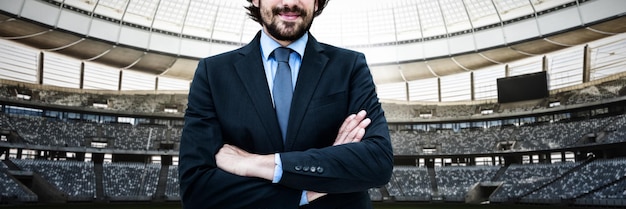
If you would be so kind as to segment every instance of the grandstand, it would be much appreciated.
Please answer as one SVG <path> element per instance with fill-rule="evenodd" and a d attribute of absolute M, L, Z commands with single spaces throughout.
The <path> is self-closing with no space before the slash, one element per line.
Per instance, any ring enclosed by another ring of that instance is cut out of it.
<path fill-rule="evenodd" d="M 375 4 L 356 10 L 379 15 L 383 19 L 393 15 L 378 14 L 375 10 L 384 10 L 397 15 L 398 20 L 388 20 L 408 29 L 381 29 L 383 24 L 364 18 L 373 31 L 357 31 L 367 27 L 346 17 L 340 28 L 349 28 L 340 34 L 333 34 L 334 26 L 315 27 L 311 31 L 323 41 L 364 52 L 368 59 L 390 130 L 395 166 L 389 183 L 368 190 L 372 201 L 382 205 L 443 203 L 450 204 L 534 205 L 626 208 L 626 22 L 626 1 L 597 0 L 495 1 L 439 1 L 435 4 L 415 1 L 389 1 L 382 8 Z M 40 0 L 0 1 L 0 205 L 35 205 L 41 203 L 176 203 L 180 201 L 178 170 L 178 152 L 189 83 L 198 59 L 238 47 L 257 31 L 238 13 L 223 17 L 217 11 L 214 19 L 234 18 L 245 25 L 231 28 L 218 24 L 209 29 L 197 25 L 204 21 L 192 19 L 174 24 L 164 21 L 160 13 L 137 5 L 138 1 L 100 0 L 98 6 L 80 1 Z M 496 79 L 547 71 L 550 96 L 544 98 L 506 103 L 498 103 Z M 446 22 L 450 18 L 448 4 L 465 11 L 469 24 L 463 29 L 464 21 Z M 402 8 L 435 8 L 443 13 L 441 18 L 422 16 Z M 241 5 L 228 0 L 217 0 L 204 6 L 240 11 Z M 102 29 L 72 24 L 71 18 L 115 31 L 115 35 L 102 35 Z M 425 28 L 414 29 L 404 16 L 421 16 Z M 333 12 L 333 1 L 317 23 L 331 24 L 324 16 L 343 17 Z M 173 46 L 162 46 L 153 42 L 142 43 L 145 35 L 159 42 L 174 42 Z M 198 35 L 197 30 L 210 30 L 215 36 Z M 193 45 L 207 46 L 211 52 L 202 52 Z M 421 51 L 404 58 L 403 50 Z M 388 30 L 393 32 L 394 40 L 384 39 Z M 168 27 L 177 24 L 186 26 L 174 31 Z M 153 18 L 155 22 L 147 25 L 142 20 Z M 128 10 L 128 17 L 114 13 Z M 45 19 L 53 12 L 55 21 Z M 441 21 L 442 27 L 427 23 Z M 463 41 L 474 45 L 458 47 Z M 481 13 L 475 8 L 490 8 Z M 43 15 L 34 14 L 43 7 Z M 190 1 L 184 8 L 199 2 Z"/>
<path fill-rule="evenodd" d="M 408 118 L 419 122 L 390 123 L 392 142 L 397 165 L 388 184 L 369 190 L 373 201 L 386 202 L 470 202 L 553 204 L 594 205 L 608 206 L 623 203 L 623 185 L 626 178 L 623 151 L 626 146 L 626 110 L 622 108 L 626 99 L 618 94 L 601 100 L 600 104 L 582 103 L 566 108 L 539 107 L 540 113 L 536 109 L 523 111 L 518 110 L 468 117 L 486 104 L 469 105 L 467 118 L 460 120 L 446 120 L 450 115 L 441 116 L 442 122 L 432 123 L 439 115 L 435 114 L 429 118 Z M 179 201 L 177 168 L 175 164 L 182 119 L 179 113 L 140 112 L 135 114 L 138 122 L 134 124 L 90 119 L 86 114 L 98 118 L 114 117 L 120 112 L 93 108 L 89 105 L 79 106 L 83 111 L 75 118 L 66 118 L 76 107 L 60 107 L 33 99 L 26 101 L 13 95 L 0 99 L 4 111 L 0 115 L 3 140 L 0 144 L 2 150 L 3 202 L 128 202 Z M 40 92 L 41 86 L 24 83 L 17 87 L 14 82 L 4 81 L 0 88 L 7 92 L 15 88 L 28 89 L 32 92 Z M 450 123 L 460 125 L 466 123 L 479 125 L 456 128 L 445 125 Z M 595 85 L 601 87 L 616 82 L 612 80 Z M 436 106 L 438 113 L 445 111 L 448 106 Z M 101 96 L 101 94 L 84 93 L 83 97 Z M 386 111 L 393 115 L 396 109 L 386 106 Z M 121 96 L 118 100 L 133 97 Z M 171 114 L 165 119 L 162 114 Z M 490 191 L 486 196 L 483 190 Z"/>

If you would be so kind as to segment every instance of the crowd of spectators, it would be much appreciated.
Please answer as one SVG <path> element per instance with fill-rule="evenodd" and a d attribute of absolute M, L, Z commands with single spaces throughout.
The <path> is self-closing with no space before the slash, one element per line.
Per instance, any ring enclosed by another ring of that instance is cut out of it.
<path fill-rule="evenodd" d="M 167 142 L 174 143 L 178 142 L 183 127 L 177 126 L 168 127 L 163 125 L 133 125 L 126 123 L 99 123 L 77 120 L 60 120 L 55 118 L 51 118 L 36 116 L 12 115 L 8 115 L 0 113 L 0 129 L 9 130 L 15 130 L 26 144 L 40 145 L 56 147 L 87 147 L 92 146 L 88 143 L 93 140 L 100 141 L 105 140 L 108 144 L 108 148 L 127 150 L 154 150 L 158 149 L 158 142 Z"/>
<path fill-rule="evenodd" d="M 519 126 L 501 126 L 486 128 L 466 128 L 458 130 L 446 129 L 430 131 L 412 130 L 391 130 L 390 134 L 395 155 L 459 154 L 488 153 L 520 151 L 546 150 L 573 147 L 591 143 L 613 143 L 626 141 L 626 115 L 617 115 L 604 117 L 579 120 L 567 120 L 536 123 Z M 503 149 L 500 143 L 508 143 L 514 145 L 507 149 Z M 593 138 L 593 140 L 582 140 L 586 138 Z"/>
<path fill-rule="evenodd" d="M 49 90 L 36 90 L 31 92 L 31 98 L 33 102 L 38 102 L 46 104 L 65 106 L 76 107 L 84 107 L 93 106 L 89 102 L 89 98 L 90 98 L 89 94 L 73 92 L 68 92 Z M 32 97 L 35 96 L 35 98 Z"/>
<path fill-rule="evenodd" d="M 535 110 L 541 109 L 545 109 L 546 108 L 545 103 L 545 99 L 541 99 L 543 100 L 532 100 L 519 102 L 511 103 L 498 104 L 498 108 L 496 112 L 502 114 L 511 114 L 523 112 L 529 112 Z"/>
<path fill-rule="evenodd" d="M 435 176 L 437 187 L 437 195 L 441 195 L 445 201 L 456 202 L 463 202 L 467 193 L 471 190 L 473 186 L 483 182 L 499 184 L 498 188 L 488 197 L 490 202 L 503 202 L 519 200 L 528 203 L 560 203 L 564 200 L 572 199 L 605 200 L 624 200 L 626 196 L 626 158 L 615 158 L 613 159 L 598 159 L 586 164 L 581 162 L 564 162 L 549 164 L 513 164 L 505 168 L 498 166 L 457 166 L 435 167 Z M 428 171 L 425 167 L 395 166 L 390 182 L 385 187 L 391 197 L 398 201 L 430 201 L 435 194 L 431 187 Z M 501 168 L 505 170 L 500 175 L 496 175 Z"/>
<path fill-rule="evenodd" d="M 488 153 L 504 151 L 498 145 L 503 142 L 515 144 L 509 150 L 516 151 L 525 151 L 553 149 L 576 146 L 580 139 L 588 134 L 598 135 L 597 142 L 621 142 L 626 134 L 626 126 L 611 126 L 603 129 L 604 124 L 611 124 L 612 120 L 624 125 L 625 119 L 602 118 L 577 121 L 556 121 L 522 125 L 518 127 L 508 126 L 499 126 L 488 128 L 465 128 L 441 129 L 425 131 L 409 130 L 391 131 L 395 154 L 402 155 L 429 154 L 455 154 Z M 116 124 L 100 124 L 82 121 L 64 120 L 63 121 L 44 117 L 8 117 L 3 115 L 0 121 L 3 129 L 16 130 L 27 144 L 53 146 L 86 147 L 90 138 L 109 139 L 108 148 L 128 150 L 157 150 L 159 142 L 165 141 L 169 144 L 177 144 L 181 131 L 180 127 L 169 127 Z M 40 89 L 36 87 L 14 86 L 0 83 L 0 92 L 10 98 L 19 91 L 32 93 L 31 101 L 48 104 L 94 108 L 91 104 L 95 102 L 105 102 L 109 110 L 143 113 L 164 112 L 163 108 L 169 105 L 183 111 L 186 104 L 186 95 L 179 93 L 153 94 L 123 94 L 112 92 L 89 93 L 73 90 L 60 90 Z M 475 104 L 441 105 L 382 103 L 389 121 L 416 121 L 423 115 L 435 118 L 458 118 L 477 116 L 485 108 L 491 108 L 496 113 L 501 113 L 521 111 L 522 113 L 540 108 L 546 108 L 546 102 L 534 101 L 515 105 L 507 104 Z M 626 82 L 626 77 L 624 77 L 580 89 L 571 90 L 552 95 L 550 100 L 558 100 L 565 104 L 577 104 L 604 99 L 619 97 Z M 434 151 L 424 152 L 424 149 Z M 591 99 L 584 99 L 591 95 Z"/>
<path fill-rule="evenodd" d="M 34 194 L 26 189 L 7 174 L 6 175 L 7 167 L 4 163 L 0 162 L 0 202 L 18 201 L 25 202 L 32 202 L 37 201 L 38 197 Z"/>
<path fill-rule="evenodd" d="M 434 115 L 440 118 L 451 118 L 464 117 L 468 117 L 473 115 L 476 114 L 476 109 L 479 107 L 475 105 L 437 105 L 435 111 L 434 110 Z"/>
<path fill-rule="evenodd" d="M 11 159 L 11 161 L 23 171 L 29 171 L 37 174 L 67 196 L 67 201 L 93 201 L 96 197 L 96 176 L 93 162 L 67 161 L 36 160 L 24 159 Z M 136 201 L 151 200 L 156 198 L 156 192 L 159 179 L 159 172 L 161 168 L 161 164 L 150 164 L 130 162 L 118 162 L 114 163 L 104 163 L 102 176 L 103 180 L 103 184 L 104 198 L 109 200 L 118 201 Z M 7 166 L 0 162 L 0 196 L 5 198 L 16 197 L 20 202 L 37 201 L 37 196 L 26 188 L 21 186 L 17 183 L 6 173 L 8 170 Z M 165 191 L 166 198 L 170 200 L 176 200 L 180 199 L 179 191 L 177 166 L 168 166 L 168 168 Z"/>
<path fill-rule="evenodd" d="M 431 182 L 429 178 L 428 172 L 425 167 L 401 166 L 396 166 L 393 170 L 392 176 L 389 183 L 385 187 L 390 192 L 390 196 L 394 196 L 396 200 L 401 201 L 429 201 L 432 195 Z"/>
<path fill-rule="evenodd" d="M 622 115 L 620 115 L 612 117 L 612 120 L 609 121 L 604 129 L 602 133 L 606 136 L 603 141 L 603 142 L 608 143 L 612 143 L 624 141 L 625 138 L 626 140 L 626 114 Z"/>
<path fill-rule="evenodd" d="M 590 119 L 585 121 L 561 122 L 548 122 L 517 127 L 514 140 L 519 142 L 519 150 L 541 150 L 554 149 L 572 146 L 587 133 L 593 133 L 593 131 L 586 128 L 587 126 L 581 124 L 592 122 Z"/>
<path fill-rule="evenodd" d="M 167 132 L 168 128 L 166 126 L 156 125 L 137 125 L 125 124 L 119 123 L 121 124 L 110 124 L 102 125 L 103 129 L 103 137 L 105 138 L 114 140 L 114 148 L 126 150 L 151 150 L 155 149 L 156 142 L 161 141 L 168 141 Z"/>
<path fill-rule="evenodd" d="M 13 87 L 8 85 L 2 84 L 0 84 L 0 97 L 5 98 L 9 98 L 13 96 L 14 96 L 13 90 Z"/>
<path fill-rule="evenodd" d="M 383 200 L 383 196 L 379 188 L 370 188 L 368 191 L 370 198 L 373 201 L 381 201 Z"/>
<path fill-rule="evenodd" d="M 170 165 L 168 168 L 168 174 L 167 178 L 165 194 L 166 198 L 171 199 L 175 199 L 180 198 L 178 170 L 178 166 L 174 165 Z"/>
<path fill-rule="evenodd" d="M 389 120 L 407 120 L 413 118 L 418 118 L 419 114 L 415 105 L 402 104 L 388 103 L 382 103 L 381 105 L 382 107 L 385 111 L 385 117 Z"/>
<path fill-rule="evenodd" d="M 568 91 L 562 93 L 558 95 L 561 99 L 563 104 L 571 105 L 572 104 L 583 104 L 592 102 L 596 102 L 608 99 L 619 97 L 625 95 L 623 88 L 626 84 L 626 78 L 622 77 L 617 79 L 605 82 L 599 84 L 576 90 Z"/>
<path fill-rule="evenodd" d="M 529 192 L 559 177 L 579 164 L 578 162 L 564 162 L 566 163 L 542 164 L 513 164 L 508 167 L 504 173 L 496 178 L 495 181 L 502 182 L 502 184 L 498 190 L 494 191 L 493 195 L 490 196 L 490 201 L 495 202 L 503 202 L 520 197 Z"/>
<path fill-rule="evenodd" d="M 558 202 L 566 199 L 626 199 L 626 159 L 621 159 L 595 160 L 588 164 L 570 163 L 511 165 L 496 177 L 499 166 L 435 167 L 435 182 L 438 194 L 448 201 L 463 201 L 471 186 L 484 181 L 503 182 L 489 199 L 494 202 L 502 202 L 520 197 L 523 202 Z M 424 130 L 392 130 L 390 134 L 395 155 L 423 155 L 488 153 L 560 149 L 578 146 L 587 143 L 613 143 L 626 141 L 626 114 L 578 120 L 559 120 L 528 124 L 479 128 L 457 128 Z M 156 150 L 159 142 L 178 142 L 183 127 L 159 125 L 136 125 L 117 123 L 99 123 L 76 120 L 61 120 L 47 117 L 7 115 L 0 112 L 0 130 L 11 130 L 17 132 L 24 143 L 56 147 L 89 147 L 88 143 L 91 139 L 106 140 L 112 149 L 131 150 Z M 183 111 L 186 104 L 186 94 L 96 94 L 35 89 L 30 91 L 33 95 L 31 102 L 72 107 L 97 108 L 91 105 L 95 102 L 106 102 L 107 108 L 112 111 L 146 113 L 163 112 L 164 107 L 170 106 Z M 69 200 L 88 200 L 96 197 L 94 166 L 92 162 L 29 160 L 11 160 L 22 170 L 35 172 L 67 195 Z M 104 196 L 116 200 L 147 200 L 155 197 L 161 164 L 128 163 L 104 163 L 103 176 Z M 521 113 L 547 108 L 547 100 L 512 105 L 423 105 L 382 103 L 389 121 L 415 121 L 425 117 L 432 118 L 460 118 L 480 115 L 484 106 L 490 107 L 496 114 Z M 434 194 L 427 168 L 419 167 L 396 166 L 389 183 L 382 188 L 397 201 L 429 201 Z M 557 100 L 566 105 L 585 104 L 623 96 L 626 77 L 615 80 L 550 96 L 550 101 Z M 6 166 L 0 162 L 0 199 L 14 197 L 22 201 L 36 201 L 37 197 L 9 176 Z M 177 166 L 168 166 L 164 197 L 174 199 L 180 199 Z M 17 87 L 0 84 L 0 97 L 13 99 Z M 383 201 L 383 194 L 379 188 L 373 188 L 368 191 L 372 200 Z M 511 143 L 511 147 L 503 149 L 499 146 L 501 142 Z M 586 137 L 594 139 L 584 141 Z"/>
<path fill-rule="evenodd" d="M 475 186 L 482 182 L 502 182 L 488 199 L 493 202 L 503 202 L 520 199 L 524 203 L 559 203 L 563 200 L 572 199 L 610 199 L 623 200 L 626 196 L 624 189 L 626 182 L 626 158 L 592 160 L 590 163 L 575 162 L 567 162 L 548 164 L 513 164 L 505 168 L 498 166 L 455 166 L 435 167 L 434 183 L 438 191 L 433 190 L 428 169 L 424 167 L 404 166 L 395 166 L 389 183 L 382 188 L 372 188 L 367 191 L 373 201 L 381 201 L 386 199 L 383 189 L 387 191 L 389 196 L 396 201 L 431 201 L 435 195 L 448 202 L 464 202 L 468 192 Z M 141 201 L 155 199 L 161 165 L 125 162 L 103 163 L 103 187 L 105 198 L 114 201 Z M 70 201 L 82 201 L 95 199 L 96 190 L 96 177 L 93 162 L 34 160 L 21 160 L 10 160 L 22 170 L 37 173 L 65 194 Z M 14 197 L 22 201 L 37 201 L 37 196 L 11 178 L 7 172 L 8 167 L 0 162 L 0 196 L 4 198 Z M 166 200 L 180 200 L 177 166 L 172 165 L 167 167 L 167 178 L 164 192 Z M 504 171 L 500 175 L 496 175 L 500 169 Z"/>
<path fill-rule="evenodd" d="M 583 199 L 617 199 L 626 200 L 626 179 L 625 177 L 621 177 L 620 179 L 606 187 L 588 195 L 583 197 Z"/>
<path fill-rule="evenodd" d="M 26 143 L 31 144 L 50 146 L 71 147 L 86 147 L 86 139 L 93 137 L 96 132 L 96 125 L 93 123 L 74 121 L 63 121 L 34 116 L 9 116 L 9 124 L 10 129 L 14 129 L 24 139 Z"/>
<path fill-rule="evenodd" d="M 68 200 L 93 200 L 95 197 L 95 175 L 93 162 L 65 161 L 32 160 L 24 160 L 12 159 L 12 161 L 20 168 L 25 171 L 31 171 L 37 173 L 61 191 L 67 194 Z"/>
<path fill-rule="evenodd" d="M 513 104 L 484 104 L 436 105 L 421 104 L 381 103 L 387 117 L 389 121 L 412 121 L 419 119 L 421 115 L 426 114 L 430 117 L 439 118 L 470 117 L 468 116 L 479 115 L 484 106 L 489 106 L 494 113 L 506 113 L 527 112 L 535 110 L 548 108 L 548 101 L 558 101 L 564 105 L 582 104 L 620 97 L 625 94 L 623 88 L 626 84 L 626 76 L 580 89 L 569 90 L 552 95 L 544 101 L 536 101 Z M 178 115 L 184 111 L 187 101 L 187 94 L 181 92 L 161 93 L 157 94 L 151 93 L 135 93 L 121 94 L 115 91 L 108 92 L 90 92 L 71 90 L 61 88 L 57 89 L 40 89 L 34 86 L 18 86 L 10 84 L 0 84 L 0 96 L 7 98 L 16 98 L 17 92 L 23 91 L 31 94 L 30 102 L 73 107 L 94 108 L 93 103 L 105 103 L 109 110 L 125 112 L 154 113 L 165 113 L 166 108 L 174 108 L 179 111 Z"/>
<path fill-rule="evenodd" d="M 11 129 L 13 129 L 10 123 L 8 116 L 6 114 L 0 113 L 0 128 Z"/>
<path fill-rule="evenodd" d="M 626 77 L 622 77 L 617 79 L 586 87 L 581 89 L 577 89 L 561 92 L 544 99 L 524 102 L 499 104 L 499 103 L 488 104 L 456 105 L 431 105 L 409 104 L 381 103 L 389 121 L 414 121 L 420 119 L 420 113 L 430 113 L 430 118 L 443 118 L 468 117 L 480 115 L 482 110 L 490 110 L 494 113 L 501 114 L 522 113 L 545 109 L 549 108 L 551 102 L 558 102 L 562 105 L 569 105 L 584 104 L 616 98 L 626 95 L 624 88 L 626 85 Z"/>
<path fill-rule="evenodd" d="M 126 162 L 119 162 L 115 163 L 103 163 L 103 177 L 104 193 L 107 198 L 114 200 L 148 200 L 152 199 L 156 192 L 161 164 L 150 164 Z"/>
<path fill-rule="evenodd" d="M 564 199 L 573 199 L 585 195 L 595 189 L 610 185 L 614 181 L 621 179 L 626 175 L 626 159 L 622 158 L 617 159 L 602 159 L 596 160 L 580 168 L 567 173 L 550 184 L 522 198 L 522 201 L 533 202 L 540 200 L 546 202 L 553 202 L 557 203 Z"/>
<path fill-rule="evenodd" d="M 152 113 L 166 113 L 165 108 L 174 108 L 181 112 L 185 109 L 187 101 L 187 97 L 186 93 L 162 93 L 156 94 L 152 92 L 140 93 L 133 93 L 121 94 L 116 91 L 112 91 L 88 92 L 71 89 L 41 89 L 37 87 L 9 85 L 10 84 L 0 84 L 0 97 L 9 99 L 16 98 L 18 93 L 23 93 L 29 96 L 29 101 L 35 103 L 72 107 L 77 107 L 89 109 L 104 109 L 100 106 L 93 106 L 94 103 L 106 105 L 106 109 L 119 112 Z M 181 113 L 167 112 L 168 113 L 180 114 Z"/>
<path fill-rule="evenodd" d="M 470 190 L 470 187 L 480 182 L 491 180 L 500 167 L 496 166 L 472 166 L 468 167 L 452 166 L 447 167 L 435 167 L 436 178 L 439 194 L 443 196 L 444 200 L 449 201 L 453 201 L 464 202 L 466 193 Z"/>

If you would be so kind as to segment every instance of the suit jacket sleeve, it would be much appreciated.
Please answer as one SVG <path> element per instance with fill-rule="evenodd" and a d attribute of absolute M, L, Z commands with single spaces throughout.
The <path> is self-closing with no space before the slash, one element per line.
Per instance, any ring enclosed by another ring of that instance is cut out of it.
<path fill-rule="evenodd" d="M 270 208 L 297 208 L 300 200 L 301 191 L 289 188 L 260 179 L 236 176 L 217 168 L 215 160 L 215 155 L 224 144 L 220 126 L 212 97 L 212 91 L 208 82 L 206 61 L 201 59 L 190 88 L 188 99 L 188 107 L 185 114 L 185 124 L 181 139 L 179 171 L 182 202 L 184 208 L 245 208 L 262 206 Z"/>
<path fill-rule="evenodd" d="M 376 93 L 374 84 L 363 54 L 359 53 L 353 53 L 349 56 L 342 55 L 339 59 L 352 60 L 352 67 L 346 75 L 348 81 L 347 88 L 348 112 L 355 113 L 362 109 L 366 110 L 372 122 L 366 130 L 365 136 L 361 142 L 295 152 L 280 153 L 283 166 L 283 175 L 279 183 L 292 188 L 321 192 L 334 193 L 342 193 L 363 191 L 369 188 L 384 185 L 389 181 L 393 166 L 393 156 L 387 123 Z"/>

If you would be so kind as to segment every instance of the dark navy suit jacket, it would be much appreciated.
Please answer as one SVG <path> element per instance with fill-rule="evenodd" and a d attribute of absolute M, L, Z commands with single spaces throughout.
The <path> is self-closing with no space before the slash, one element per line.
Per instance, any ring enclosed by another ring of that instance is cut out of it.
<path fill-rule="evenodd" d="M 297 208 L 303 190 L 330 193 L 300 208 L 371 208 L 371 203 L 367 192 L 368 188 L 384 185 L 388 182 L 393 168 L 392 150 L 387 123 L 376 93 L 374 84 L 363 54 L 320 43 L 310 36 L 306 47 L 293 97 L 286 142 L 283 141 L 264 72 L 258 33 L 252 42 L 240 49 L 200 60 L 189 93 L 180 149 L 179 171 L 182 202 L 184 208 L 269 208 L 282 209 Z M 237 176 L 216 168 L 215 155 L 225 143 L 234 145 L 252 153 L 261 154 L 281 153 L 283 169 L 282 179 L 276 184 L 261 179 Z M 368 127 L 362 142 L 332 146 L 340 126 L 346 117 L 362 109 L 366 110 L 372 122 Z"/>

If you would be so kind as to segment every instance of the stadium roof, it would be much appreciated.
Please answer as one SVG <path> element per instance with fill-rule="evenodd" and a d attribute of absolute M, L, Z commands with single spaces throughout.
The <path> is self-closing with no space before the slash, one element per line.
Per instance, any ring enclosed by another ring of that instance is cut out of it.
<path fill-rule="evenodd" d="M 320 41 L 357 50 L 365 53 L 377 84 L 405 82 L 457 74 L 476 70 L 578 45 L 609 36 L 626 32 L 626 1 L 611 0 L 386 0 L 331 0 L 323 14 L 316 18 L 311 31 Z M 197 59 L 235 49 L 248 42 L 260 29 L 259 24 L 248 19 L 243 6 L 248 4 L 246 0 L 12 0 L 0 2 L 0 38 L 16 41 L 50 52 L 60 53 L 85 61 L 91 61 L 122 69 L 128 69 L 157 75 L 190 80 L 197 63 Z"/>

